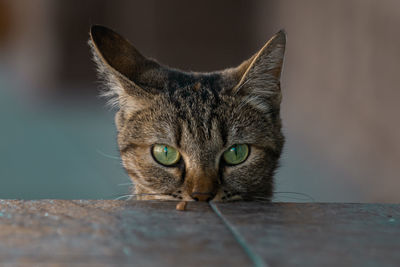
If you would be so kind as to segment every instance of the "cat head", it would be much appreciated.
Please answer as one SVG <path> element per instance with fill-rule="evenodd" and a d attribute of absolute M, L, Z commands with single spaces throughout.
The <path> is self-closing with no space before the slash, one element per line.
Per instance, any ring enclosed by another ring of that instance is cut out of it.
<path fill-rule="evenodd" d="M 90 31 L 90 44 L 100 76 L 105 82 L 107 88 L 104 93 L 118 109 L 115 119 L 118 132 L 118 143 L 124 167 L 132 179 L 139 199 L 229 200 L 236 199 L 270 199 L 273 191 L 273 176 L 278 164 L 284 141 L 281 131 L 280 106 L 281 98 L 280 79 L 286 40 L 284 32 L 280 31 L 275 35 L 253 56 L 237 67 L 209 73 L 186 72 L 170 68 L 144 56 L 135 49 L 131 43 L 115 32 L 102 26 L 93 26 Z"/>

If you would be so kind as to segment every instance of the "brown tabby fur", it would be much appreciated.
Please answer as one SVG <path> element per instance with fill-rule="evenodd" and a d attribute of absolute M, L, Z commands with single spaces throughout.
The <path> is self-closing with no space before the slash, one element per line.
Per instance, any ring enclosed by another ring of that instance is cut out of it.
<path fill-rule="evenodd" d="M 100 26 L 92 26 L 89 43 L 101 77 L 106 83 L 108 89 L 104 92 L 119 109 L 115 117 L 118 134 L 118 142 L 123 164 L 135 184 L 134 193 L 138 199 L 169 199 L 226 201 L 237 199 L 251 200 L 260 198 L 270 199 L 273 192 L 273 176 L 278 164 L 284 142 L 284 138 L 281 132 L 280 105 L 281 100 L 280 79 L 285 47 L 285 33 L 281 31 L 271 38 L 259 52 L 236 68 L 207 73 L 185 72 L 167 67 L 143 56 L 125 39 L 110 29 Z M 171 168 L 159 164 L 152 158 L 151 149 L 154 144 L 167 144 L 177 149 L 182 155 L 180 162 Z M 224 151 L 234 144 L 249 144 L 250 153 L 246 161 L 236 166 L 227 166 L 221 157 Z"/>

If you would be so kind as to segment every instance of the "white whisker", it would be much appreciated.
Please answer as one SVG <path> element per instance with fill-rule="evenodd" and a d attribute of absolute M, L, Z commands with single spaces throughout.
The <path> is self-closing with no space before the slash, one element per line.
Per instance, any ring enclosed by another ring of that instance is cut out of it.
<path fill-rule="evenodd" d="M 129 183 L 123 183 L 117 185 L 119 186 L 124 186 L 135 185 L 131 182 Z"/>
<path fill-rule="evenodd" d="M 290 199 L 299 200 L 304 200 L 304 201 L 308 200 L 312 202 L 315 202 L 315 199 L 309 195 L 304 193 L 294 192 L 285 192 L 281 191 L 283 192 L 274 192 L 274 194 L 290 194 L 302 196 L 307 197 L 305 198 L 296 198 L 294 197 L 282 196 Z"/>
<path fill-rule="evenodd" d="M 118 160 L 120 160 L 120 158 L 115 156 L 109 155 L 97 149 L 96 152 L 101 155 L 107 158 Z"/>
<path fill-rule="evenodd" d="M 125 195 L 118 197 L 113 200 L 120 200 L 124 198 L 126 198 L 126 200 L 130 200 L 131 198 L 135 196 L 136 195 Z"/>

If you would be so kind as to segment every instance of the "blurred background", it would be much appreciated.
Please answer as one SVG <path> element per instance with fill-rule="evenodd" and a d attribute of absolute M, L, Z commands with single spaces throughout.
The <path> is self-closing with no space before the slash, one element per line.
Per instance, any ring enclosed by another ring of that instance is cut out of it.
<path fill-rule="evenodd" d="M 99 198 L 112 199 L 129 193 L 129 179 L 123 170 L 118 157 L 113 113 L 98 96 L 98 85 L 94 65 L 91 61 L 87 44 L 90 24 L 102 24 L 114 29 L 129 39 L 142 53 L 168 65 L 186 70 L 211 71 L 237 65 L 257 51 L 274 33 L 283 28 L 287 31 L 288 41 L 282 84 L 283 95 L 282 114 L 287 141 L 280 168 L 276 178 L 276 201 L 310 201 L 308 197 L 287 192 L 304 193 L 318 201 L 359 202 L 400 202 L 400 126 L 399 122 L 400 72 L 400 2 L 393 0 L 338 0 L 268 1 L 264 0 L 204 1 L 106 1 L 0 0 L 0 198 L 36 199 L 41 198 Z"/>

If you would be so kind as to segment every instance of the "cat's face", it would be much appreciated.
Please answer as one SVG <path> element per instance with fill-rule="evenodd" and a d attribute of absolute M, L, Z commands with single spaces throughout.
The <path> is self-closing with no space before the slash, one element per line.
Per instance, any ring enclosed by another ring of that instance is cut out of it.
<path fill-rule="evenodd" d="M 102 78 L 106 81 L 108 90 L 104 94 L 113 97 L 112 101 L 120 107 L 116 115 L 116 123 L 118 131 L 118 142 L 124 166 L 135 184 L 135 192 L 140 199 L 228 200 L 237 199 L 270 199 L 273 191 L 273 176 L 278 164 L 284 140 L 281 130 L 279 110 L 281 98 L 279 79 L 282 66 L 285 42 L 285 35 L 281 32 L 276 35 L 252 58 L 242 63 L 239 67 L 211 73 L 190 73 L 168 68 L 142 56 L 129 42 L 111 30 L 100 26 L 94 26 L 91 30 L 90 44 Z"/>

